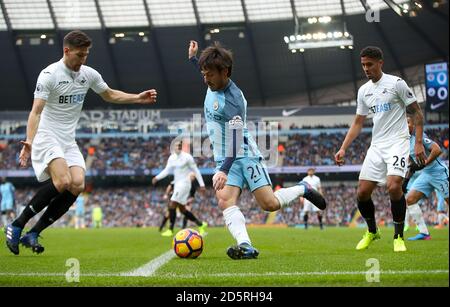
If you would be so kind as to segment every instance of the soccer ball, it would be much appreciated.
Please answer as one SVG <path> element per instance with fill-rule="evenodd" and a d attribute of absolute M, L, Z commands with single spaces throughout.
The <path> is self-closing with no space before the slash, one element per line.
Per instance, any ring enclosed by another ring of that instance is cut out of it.
<path fill-rule="evenodd" d="M 178 232 L 174 237 L 172 243 L 172 247 L 177 256 L 181 258 L 196 258 L 202 253 L 203 247 L 203 239 L 201 235 L 195 230 L 191 229 L 183 229 Z"/>

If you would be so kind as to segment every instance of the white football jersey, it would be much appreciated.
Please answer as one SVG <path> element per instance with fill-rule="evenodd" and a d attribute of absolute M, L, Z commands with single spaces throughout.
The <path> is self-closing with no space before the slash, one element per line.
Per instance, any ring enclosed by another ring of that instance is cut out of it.
<path fill-rule="evenodd" d="M 366 116 L 373 113 L 372 144 L 385 143 L 392 143 L 402 139 L 409 139 L 409 133 L 406 116 L 406 107 L 417 100 L 414 94 L 405 81 L 398 77 L 384 73 L 382 77 L 375 83 L 370 80 L 361 87 L 358 92 L 357 105 L 357 114 Z"/>
<path fill-rule="evenodd" d="M 182 151 L 178 154 L 174 153 L 170 155 L 166 167 L 156 176 L 157 180 L 160 180 L 173 172 L 174 178 L 174 185 L 186 183 L 186 182 L 190 183 L 189 173 L 194 172 L 197 180 L 200 186 L 202 187 L 204 186 L 204 182 L 200 172 L 192 156 L 188 153 Z"/>
<path fill-rule="evenodd" d="M 37 133 L 41 132 L 53 134 L 58 141 L 65 145 L 71 144 L 75 142 L 75 132 L 87 91 L 91 88 L 97 93 L 101 93 L 108 89 L 108 85 L 103 81 L 102 77 L 97 71 L 90 67 L 82 65 L 79 71 L 75 72 L 69 69 L 61 59 L 42 70 L 38 78 L 36 88 L 34 93 L 34 97 L 47 101 L 41 114 Z"/>
<path fill-rule="evenodd" d="M 311 176 L 307 176 L 303 178 L 303 182 L 304 181 L 310 184 L 314 189 L 318 191 L 321 186 L 321 181 L 319 177 L 315 175 Z"/>

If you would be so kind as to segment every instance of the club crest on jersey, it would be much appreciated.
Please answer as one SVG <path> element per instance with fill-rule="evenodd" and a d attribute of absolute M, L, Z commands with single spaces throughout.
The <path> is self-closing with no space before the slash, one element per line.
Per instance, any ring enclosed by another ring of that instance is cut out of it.
<path fill-rule="evenodd" d="M 219 107 L 219 105 L 218 101 L 214 101 L 213 106 L 214 111 L 217 111 Z"/>
<path fill-rule="evenodd" d="M 80 79 L 79 82 L 80 83 L 83 85 L 85 84 L 87 80 L 86 81 L 85 77 L 82 77 L 81 81 Z"/>

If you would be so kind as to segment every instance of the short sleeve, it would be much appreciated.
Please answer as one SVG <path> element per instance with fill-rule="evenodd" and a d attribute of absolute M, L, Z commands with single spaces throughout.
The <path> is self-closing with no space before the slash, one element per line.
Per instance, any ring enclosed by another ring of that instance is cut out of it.
<path fill-rule="evenodd" d="M 102 93 L 108 89 L 108 85 L 106 83 L 103 79 L 100 73 L 93 69 L 91 69 L 89 73 L 90 74 L 89 78 L 90 82 L 90 88 L 95 92 L 98 94 Z"/>
<path fill-rule="evenodd" d="M 364 96 L 364 92 L 363 88 L 361 88 L 358 90 L 357 101 L 357 107 L 356 114 L 360 115 L 367 116 L 369 112 L 369 108 L 367 106 L 364 102 L 363 98 Z"/>
<path fill-rule="evenodd" d="M 406 106 L 410 105 L 411 104 L 417 100 L 413 92 L 409 87 L 404 80 L 400 79 L 396 82 L 396 89 L 398 97 L 403 101 Z"/>
<path fill-rule="evenodd" d="M 428 137 L 428 136 L 424 134 L 423 137 L 423 144 L 426 150 L 429 150 L 427 151 L 431 152 L 431 148 L 432 146 L 435 142 L 429 138 Z"/>
<path fill-rule="evenodd" d="M 51 91 L 54 87 L 54 84 L 51 72 L 44 70 L 43 70 L 38 77 L 36 87 L 34 93 L 34 98 L 37 99 L 42 99 L 46 101 L 48 100 Z"/>

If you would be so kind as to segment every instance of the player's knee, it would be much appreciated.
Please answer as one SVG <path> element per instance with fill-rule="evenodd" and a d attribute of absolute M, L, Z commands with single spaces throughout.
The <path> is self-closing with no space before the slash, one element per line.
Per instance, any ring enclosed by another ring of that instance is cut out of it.
<path fill-rule="evenodd" d="M 389 193 L 392 199 L 392 196 L 396 196 L 394 197 L 396 198 L 402 194 L 403 192 L 402 188 L 402 184 L 397 182 L 392 182 L 387 185 L 388 194 Z"/>
<path fill-rule="evenodd" d="M 67 174 L 60 176 L 57 178 L 53 179 L 53 183 L 55 187 L 60 193 L 70 188 L 71 186 L 71 182 L 72 182 L 70 174 Z"/>
<path fill-rule="evenodd" d="M 234 205 L 229 199 L 227 199 L 219 198 L 218 201 L 218 205 L 219 207 L 222 211 Z"/>
<path fill-rule="evenodd" d="M 262 209 L 266 211 L 271 212 L 276 211 L 280 209 L 280 205 L 276 198 L 272 198 L 274 199 L 265 199 L 259 203 Z"/>
<path fill-rule="evenodd" d="M 85 188 L 85 185 L 84 180 L 72 180 L 70 188 L 70 192 L 71 190 L 72 194 L 77 195 L 83 192 Z"/>
<path fill-rule="evenodd" d="M 419 199 L 410 193 L 411 194 L 406 195 L 406 201 L 407 205 L 412 205 L 418 202 L 419 200 Z"/>
<path fill-rule="evenodd" d="M 169 204 L 169 209 L 176 209 L 177 208 L 177 204 L 175 202 L 171 201 Z"/>
<path fill-rule="evenodd" d="M 357 193 L 357 199 L 360 201 L 366 201 L 370 199 L 371 197 L 371 193 L 367 192 L 369 191 L 362 190 L 358 190 Z"/>

